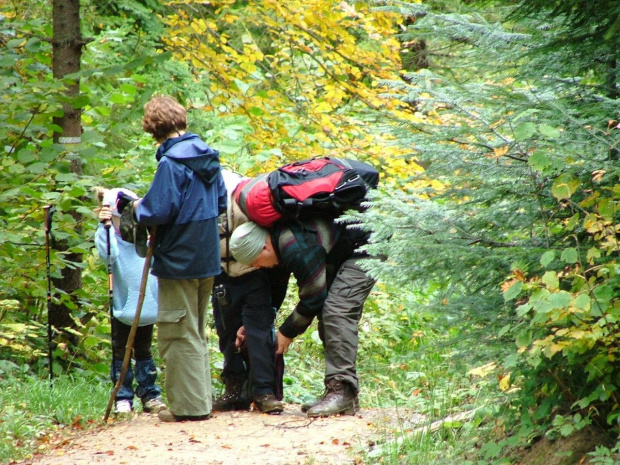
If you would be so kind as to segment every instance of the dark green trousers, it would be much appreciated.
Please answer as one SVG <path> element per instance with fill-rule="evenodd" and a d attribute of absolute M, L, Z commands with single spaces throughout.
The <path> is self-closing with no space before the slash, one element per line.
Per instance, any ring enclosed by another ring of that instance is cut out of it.
<path fill-rule="evenodd" d="M 364 304 L 375 283 L 374 279 L 368 276 L 358 263 L 364 259 L 349 259 L 340 267 L 334 280 L 331 285 L 319 319 L 319 332 L 324 345 L 324 353 L 326 365 L 325 384 L 332 380 L 343 381 L 353 386 L 356 392 L 359 388 L 356 364 L 358 345 L 358 325 L 361 317 Z"/>

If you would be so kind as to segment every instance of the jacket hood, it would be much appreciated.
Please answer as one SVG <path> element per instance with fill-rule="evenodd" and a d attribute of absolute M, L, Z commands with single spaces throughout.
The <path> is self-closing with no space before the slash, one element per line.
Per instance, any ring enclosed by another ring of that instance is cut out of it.
<path fill-rule="evenodd" d="M 157 161 L 161 161 L 162 157 L 166 156 L 188 167 L 207 183 L 212 183 L 219 174 L 219 152 L 211 148 L 194 133 L 186 133 L 181 136 L 173 138 L 166 139 L 157 150 L 156 157 Z"/>

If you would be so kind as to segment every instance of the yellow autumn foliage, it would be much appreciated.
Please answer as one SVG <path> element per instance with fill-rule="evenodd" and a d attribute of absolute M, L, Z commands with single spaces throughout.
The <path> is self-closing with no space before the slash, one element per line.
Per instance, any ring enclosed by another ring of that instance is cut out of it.
<path fill-rule="evenodd" d="M 399 187 L 420 167 L 409 161 L 412 150 L 399 149 L 384 131 L 380 132 L 370 123 L 355 118 L 366 108 L 389 111 L 402 121 L 420 121 L 423 117 L 396 99 L 388 100 L 379 95 L 386 90 L 376 84 L 384 80 L 398 80 L 401 67 L 398 42 L 395 37 L 399 15 L 372 11 L 367 4 L 314 0 L 305 0 L 249 2 L 242 7 L 232 0 L 216 0 L 207 4 L 184 0 L 167 2 L 174 12 L 165 18 L 168 29 L 163 39 L 175 59 L 189 64 L 197 79 L 209 81 L 210 96 L 200 96 L 204 111 L 225 115 L 241 115 L 247 118 L 253 129 L 247 140 L 251 154 L 268 153 L 277 148 L 282 155 L 276 155 L 254 167 L 257 172 L 272 168 L 286 161 L 318 156 L 349 157 L 369 161 L 383 170 L 385 182 Z"/>

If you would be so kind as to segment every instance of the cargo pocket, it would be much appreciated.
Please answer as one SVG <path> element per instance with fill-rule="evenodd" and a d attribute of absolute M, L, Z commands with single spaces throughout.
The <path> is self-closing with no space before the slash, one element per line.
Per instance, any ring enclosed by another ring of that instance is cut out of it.
<path fill-rule="evenodd" d="M 328 292 L 333 296 L 337 296 L 344 299 L 350 300 L 352 304 L 358 305 L 363 304 L 375 283 L 375 280 L 368 276 L 364 270 L 353 261 L 343 263 L 337 275 Z"/>
<path fill-rule="evenodd" d="M 184 337 L 186 333 L 185 326 L 182 321 L 186 316 L 187 310 L 183 308 L 179 309 L 160 309 L 157 317 L 158 337 L 164 339 L 174 339 Z"/>

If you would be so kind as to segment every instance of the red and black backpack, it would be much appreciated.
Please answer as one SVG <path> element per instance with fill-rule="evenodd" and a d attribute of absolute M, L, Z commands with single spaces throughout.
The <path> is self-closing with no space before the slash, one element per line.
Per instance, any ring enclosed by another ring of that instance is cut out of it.
<path fill-rule="evenodd" d="M 360 210 L 369 188 L 377 188 L 380 173 L 367 163 L 346 159 L 339 159 L 324 157 L 295 162 L 283 166 L 276 170 L 245 181 L 238 186 L 233 195 L 242 210 L 250 220 L 268 229 L 279 220 L 301 219 L 319 216 L 333 218 L 350 209 Z"/>

